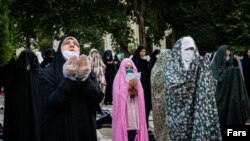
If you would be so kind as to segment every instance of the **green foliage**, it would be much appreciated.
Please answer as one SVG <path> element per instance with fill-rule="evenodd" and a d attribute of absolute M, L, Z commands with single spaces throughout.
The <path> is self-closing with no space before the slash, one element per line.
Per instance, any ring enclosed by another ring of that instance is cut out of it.
<path fill-rule="evenodd" d="M 81 49 L 81 54 L 84 54 L 88 56 L 91 49 L 92 48 L 86 47 Z"/>
<path fill-rule="evenodd" d="M 168 14 L 166 6 L 167 7 L 171 7 L 169 6 L 168 5 L 168 1 L 166 0 L 154 0 L 152 1 L 148 1 L 146 5 L 146 9 L 147 9 L 145 17 L 145 25 L 148 29 L 147 30 L 146 36 L 152 40 L 154 44 L 158 45 L 161 43 L 159 42 L 165 35 L 164 31 L 170 28 L 169 24 L 168 23 L 168 18 L 167 14 Z"/>
<path fill-rule="evenodd" d="M 13 52 L 12 46 L 10 42 L 9 27 L 9 20 L 8 13 L 9 15 L 8 5 L 10 2 L 11 1 L 0 0 L 0 37 L 0 66 L 5 64 L 11 59 Z"/>
<path fill-rule="evenodd" d="M 64 35 L 73 35 L 80 41 L 81 45 L 86 44 L 90 45 L 90 48 L 95 48 L 102 52 L 103 50 L 103 41 L 102 37 L 110 32 L 113 42 L 113 46 L 117 46 L 123 52 L 128 56 L 133 52 L 128 45 L 136 43 L 132 35 L 134 34 L 130 27 L 130 21 L 137 21 L 133 12 L 133 1 L 142 2 L 138 0 L 127 0 L 125 4 L 118 0 L 66 0 L 62 1 L 56 0 L 39 0 L 35 2 L 31 0 L 21 1 L 16 0 L 11 4 L 10 11 L 10 25 L 10 33 L 8 41 L 16 47 L 29 47 L 31 39 L 35 40 L 34 45 L 38 48 L 43 48 L 51 45 L 52 39 L 59 39 Z M 173 1 L 169 0 L 144 0 L 146 8 L 145 17 L 146 36 L 149 41 L 158 44 L 160 39 L 164 36 L 166 29 L 172 28 L 177 38 L 184 36 L 189 35 L 195 39 L 200 51 L 205 50 L 210 51 L 215 50 L 215 47 L 224 44 L 228 44 L 237 48 L 248 46 L 250 37 L 249 32 L 249 0 L 193 0 L 189 1 L 185 0 L 177 0 Z M 89 51 L 85 47 L 84 52 Z M 2 15 L 0 18 L 5 18 Z"/>
<path fill-rule="evenodd" d="M 199 0 L 195 2 L 183 2 L 181 1 L 171 7 L 167 14 L 168 16 L 168 21 L 171 26 L 176 34 L 176 39 L 180 38 L 180 37 L 189 35 L 193 37 L 200 50 L 211 50 L 211 48 L 215 48 L 216 44 L 216 35 L 214 24 L 214 16 L 215 16 L 212 8 L 212 4 L 208 1 L 203 0 Z"/>
<path fill-rule="evenodd" d="M 76 37 L 82 43 L 90 44 L 92 49 L 93 48 L 99 49 L 103 48 L 103 42 L 102 38 L 107 32 L 112 33 L 115 41 L 126 44 L 130 41 L 130 32 L 127 24 L 126 13 L 126 7 L 118 0 L 111 0 L 107 1 L 99 0 L 81 0 L 69 1 L 71 0 L 59 1 L 51 0 L 45 1 L 39 0 L 34 3 L 32 0 L 28 0 L 24 2 L 15 0 L 11 7 L 12 10 L 11 17 L 13 21 L 13 29 L 12 33 L 13 37 L 13 42 L 18 45 L 28 47 L 23 43 L 27 43 L 26 39 L 31 38 L 35 39 L 39 42 L 52 37 L 59 40 L 63 32 L 63 36 L 68 35 L 72 35 Z M 37 47 L 44 47 L 43 42 L 42 45 L 38 42 Z"/>
<path fill-rule="evenodd" d="M 232 12 L 229 13 L 223 20 L 223 22 L 218 23 L 217 26 L 219 30 L 223 40 L 228 43 L 228 45 L 232 46 L 234 52 L 241 54 L 250 46 L 250 13 L 250 1 L 248 0 L 244 0 L 246 1 L 241 1 Z"/>
<path fill-rule="evenodd" d="M 241 46 L 237 45 L 239 46 L 230 46 L 230 48 L 234 54 L 241 55 L 241 57 L 246 50 L 247 49 L 246 46 Z"/>

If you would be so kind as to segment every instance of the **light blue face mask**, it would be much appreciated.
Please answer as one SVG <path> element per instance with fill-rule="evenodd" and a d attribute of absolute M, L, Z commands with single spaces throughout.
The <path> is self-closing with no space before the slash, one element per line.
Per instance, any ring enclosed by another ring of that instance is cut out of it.
<path fill-rule="evenodd" d="M 194 55 L 194 51 L 192 50 L 185 50 L 183 53 L 183 59 L 186 61 L 191 61 Z"/>
<path fill-rule="evenodd" d="M 227 61 L 231 60 L 230 59 L 230 56 L 226 56 L 225 59 Z"/>
<path fill-rule="evenodd" d="M 126 68 L 125 72 L 126 70 L 126 74 L 131 73 L 133 73 L 133 69 L 131 68 Z"/>

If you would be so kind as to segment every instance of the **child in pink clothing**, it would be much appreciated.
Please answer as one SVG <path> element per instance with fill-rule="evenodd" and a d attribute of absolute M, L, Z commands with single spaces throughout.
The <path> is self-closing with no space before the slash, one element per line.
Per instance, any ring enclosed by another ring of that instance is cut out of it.
<path fill-rule="evenodd" d="M 125 58 L 122 62 L 114 80 L 113 87 L 113 110 L 112 133 L 112 141 L 148 141 L 148 136 L 146 123 L 145 112 L 144 100 L 143 89 L 140 81 L 136 78 L 129 80 L 126 74 L 130 73 L 137 74 L 137 69 L 131 59 Z"/>

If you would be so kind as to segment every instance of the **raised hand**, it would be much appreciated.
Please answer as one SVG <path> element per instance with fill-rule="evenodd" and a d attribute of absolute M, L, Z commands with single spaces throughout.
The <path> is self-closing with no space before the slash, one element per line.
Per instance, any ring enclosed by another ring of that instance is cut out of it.
<path fill-rule="evenodd" d="M 76 56 L 73 56 L 68 59 L 67 60 L 63 66 L 63 72 L 64 76 L 73 80 L 75 80 L 79 64 L 78 59 Z"/>
<path fill-rule="evenodd" d="M 79 58 L 79 65 L 77 71 L 77 77 L 83 80 L 83 81 L 86 80 L 91 71 L 91 66 L 90 61 L 89 61 L 87 56 L 83 54 L 83 56 L 82 54 Z"/>
<path fill-rule="evenodd" d="M 138 79 L 134 78 L 130 80 L 128 84 L 128 91 L 131 98 L 135 98 L 133 97 L 137 96 L 137 91 Z"/>

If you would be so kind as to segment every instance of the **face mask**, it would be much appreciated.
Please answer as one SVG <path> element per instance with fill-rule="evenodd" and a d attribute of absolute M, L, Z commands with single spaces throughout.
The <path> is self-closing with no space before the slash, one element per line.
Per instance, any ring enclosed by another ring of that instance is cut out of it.
<path fill-rule="evenodd" d="M 230 57 L 228 56 L 226 56 L 226 61 L 229 61 Z"/>
<path fill-rule="evenodd" d="M 191 50 L 188 50 L 184 51 L 183 55 L 183 59 L 186 61 L 191 61 L 193 57 L 194 53 L 195 52 Z"/>
<path fill-rule="evenodd" d="M 133 69 L 129 68 L 126 68 L 126 74 L 131 73 L 133 73 Z"/>
<path fill-rule="evenodd" d="M 156 58 L 159 58 L 159 55 L 156 55 Z"/>
<path fill-rule="evenodd" d="M 74 56 L 78 57 L 80 53 L 79 51 L 73 51 L 63 50 L 62 53 L 66 60 L 67 59 L 71 57 Z"/>

